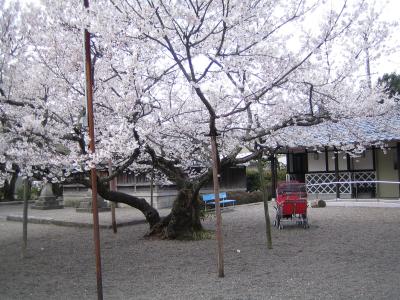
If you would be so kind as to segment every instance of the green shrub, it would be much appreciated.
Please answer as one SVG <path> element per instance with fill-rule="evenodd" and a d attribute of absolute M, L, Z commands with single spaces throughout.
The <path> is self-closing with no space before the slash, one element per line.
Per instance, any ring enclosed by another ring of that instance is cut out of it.
<path fill-rule="evenodd" d="M 30 191 L 30 199 L 38 199 L 40 195 L 41 190 L 40 187 L 36 186 L 32 186 L 32 187 Z"/>
<path fill-rule="evenodd" d="M 214 207 L 210 208 L 212 207 L 206 209 L 205 203 L 202 200 L 202 207 L 200 211 L 200 219 L 203 221 L 207 219 L 213 219 L 215 216 Z"/>
<path fill-rule="evenodd" d="M 204 230 L 195 231 L 193 232 L 191 240 L 197 241 L 202 240 L 214 239 L 215 237 L 215 232 L 211 230 L 207 230 L 203 229 Z"/>
<path fill-rule="evenodd" d="M 253 169 L 248 169 L 246 172 L 246 190 L 249 192 L 257 191 L 260 190 L 260 183 L 259 174 L 257 170 Z M 277 170 L 277 182 L 284 181 L 286 180 L 286 170 Z M 267 185 L 271 183 L 272 173 L 270 170 L 266 170 L 264 176 L 265 180 L 267 183 Z"/>
<path fill-rule="evenodd" d="M 24 194 L 24 189 L 23 187 L 19 187 L 18 189 L 17 187 L 16 196 L 17 200 L 21 200 L 19 201 L 23 200 Z M 29 197 L 28 198 L 29 200 Z"/>
<path fill-rule="evenodd" d="M 227 198 L 237 200 L 237 205 L 253 203 L 261 202 L 263 201 L 262 197 L 262 193 L 260 191 L 250 192 L 237 191 L 233 192 L 227 192 Z M 270 185 L 267 185 L 268 202 L 271 198 Z"/>
<path fill-rule="evenodd" d="M 252 170 L 248 170 L 246 173 L 246 190 L 249 192 L 251 192 L 259 190 L 260 186 L 259 173 L 256 171 Z"/>
<path fill-rule="evenodd" d="M 38 199 L 40 195 L 41 189 L 39 186 L 33 185 L 28 187 L 28 200 L 33 200 Z M 21 186 L 16 190 L 16 196 L 17 200 L 22 201 L 24 196 L 24 188 L 25 187 Z"/>

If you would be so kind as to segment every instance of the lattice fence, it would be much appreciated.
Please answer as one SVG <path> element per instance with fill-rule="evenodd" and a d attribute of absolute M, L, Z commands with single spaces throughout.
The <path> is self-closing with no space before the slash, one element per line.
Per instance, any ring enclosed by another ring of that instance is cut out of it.
<path fill-rule="evenodd" d="M 305 175 L 305 179 L 307 188 L 307 193 L 312 194 L 336 194 L 336 184 L 328 184 L 331 182 L 336 182 L 336 178 L 335 173 L 311 173 Z M 339 185 L 339 190 L 341 194 L 350 194 L 352 190 L 351 183 L 344 183 Z M 351 172 L 339 172 L 339 182 L 346 182 L 351 181 Z"/>
<path fill-rule="evenodd" d="M 376 183 L 367 182 L 370 181 L 374 181 L 376 180 L 376 176 L 375 172 L 371 171 L 361 171 L 359 172 L 353 172 L 353 180 L 356 181 L 367 181 L 364 183 L 357 183 L 359 188 L 360 187 L 371 188 L 375 188 Z"/>
<path fill-rule="evenodd" d="M 365 181 L 365 183 L 359 182 L 353 184 L 353 189 L 356 193 L 365 192 L 370 192 L 375 193 L 376 189 L 376 183 L 370 182 L 371 181 L 375 181 L 376 179 L 376 173 L 372 171 L 360 171 L 358 172 L 353 172 L 353 180 L 356 181 Z"/>
<path fill-rule="evenodd" d="M 373 171 L 357 171 L 353 172 L 339 172 L 339 182 L 360 181 L 365 181 L 365 183 L 346 183 L 340 184 L 339 188 L 340 194 L 350 194 L 356 189 L 359 191 L 372 191 L 376 190 L 376 183 L 370 182 L 376 180 L 376 173 Z M 328 184 L 331 182 L 336 182 L 336 178 L 335 173 L 311 173 L 305 175 L 305 179 L 307 187 L 307 193 L 314 194 L 336 194 L 336 184 Z"/>

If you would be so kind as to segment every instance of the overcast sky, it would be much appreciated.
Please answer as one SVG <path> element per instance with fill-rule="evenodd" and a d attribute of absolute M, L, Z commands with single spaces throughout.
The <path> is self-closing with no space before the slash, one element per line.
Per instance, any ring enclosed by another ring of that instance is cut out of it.
<path fill-rule="evenodd" d="M 392 41 L 393 48 L 396 49 L 388 56 L 382 57 L 371 65 L 371 71 L 373 76 L 373 80 L 376 81 L 378 77 L 382 76 L 382 74 L 395 72 L 400 74 L 400 24 L 397 25 L 398 29 L 397 30 L 393 30 Z M 376 0 L 376 5 L 383 5 L 386 7 L 382 14 L 383 19 L 390 21 L 399 21 L 400 4 L 400 0 Z M 40 3 L 40 0 L 20 0 L 21 2 L 30 3 Z M 11 2 L 16 0 L 7 0 Z"/>
<path fill-rule="evenodd" d="M 400 74 L 400 24 L 398 24 L 397 29 L 393 30 L 392 42 L 395 47 L 393 53 L 388 57 L 382 57 L 378 63 L 380 64 L 376 66 L 372 66 L 372 72 L 380 76 L 384 73 L 388 73 L 395 72 Z M 400 20 L 399 15 L 400 17 L 400 0 L 388 0 L 387 2 L 382 0 L 378 0 L 377 3 L 381 3 L 386 4 L 386 8 L 383 12 L 382 16 L 389 21 L 394 21 L 398 22 Z"/>

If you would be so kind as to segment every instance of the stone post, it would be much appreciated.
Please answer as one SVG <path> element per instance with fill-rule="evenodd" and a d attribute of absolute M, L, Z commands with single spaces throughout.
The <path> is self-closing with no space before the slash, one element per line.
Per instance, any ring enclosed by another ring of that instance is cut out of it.
<path fill-rule="evenodd" d="M 41 192 L 39 197 L 31 207 L 33 209 L 47 210 L 54 209 L 60 209 L 65 208 L 59 202 L 54 194 L 52 190 L 52 184 L 47 182 L 41 191 Z"/>
<path fill-rule="evenodd" d="M 76 208 L 76 212 L 87 212 L 92 213 L 92 190 L 88 188 L 86 195 L 79 204 L 79 208 Z M 98 211 L 101 212 L 109 211 L 112 209 L 111 208 L 107 206 L 107 204 L 103 198 L 99 195 L 97 195 L 97 203 Z"/>

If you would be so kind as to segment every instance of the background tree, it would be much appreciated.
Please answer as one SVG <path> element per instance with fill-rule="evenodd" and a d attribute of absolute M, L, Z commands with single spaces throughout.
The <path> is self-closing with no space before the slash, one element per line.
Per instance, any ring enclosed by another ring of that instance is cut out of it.
<path fill-rule="evenodd" d="M 391 99 L 393 98 L 397 103 L 400 99 L 400 76 L 395 73 L 390 73 L 392 74 L 385 74 L 380 78 L 378 80 L 378 84 L 389 97 Z"/>
<path fill-rule="evenodd" d="M 26 28 L 19 19 L 20 13 L 20 4 L 16 2 L 6 4 L 4 0 L 0 0 L 0 99 L 1 103 L 0 110 L 0 171 L 0 186 L 2 186 L 4 199 L 9 201 L 14 200 L 15 185 L 19 169 L 18 165 L 3 154 L 7 151 L 11 150 L 10 145 L 18 138 L 11 134 L 12 127 L 16 120 L 14 113 L 6 106 L 9 104 L 21 106 L 21 102 L 15 97 L 16 88 L 19 83 L 16 79 L 16 75 L 19 67 L 18 60 L 23 54 L 26 47 L 26 42 L 25 38 L 27 34 Z"/>

